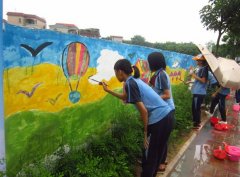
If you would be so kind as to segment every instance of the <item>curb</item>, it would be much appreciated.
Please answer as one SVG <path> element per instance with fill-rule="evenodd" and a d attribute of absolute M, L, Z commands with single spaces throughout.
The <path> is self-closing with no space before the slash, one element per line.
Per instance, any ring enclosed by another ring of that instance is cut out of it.
<path fill-rule="evenodd" d="M 170 162 L 167 167 L 166 171 L 163 174 L 159 173 L 158 173 L 156 177 L 167 177 L 173 169 L 184 153 L 191 143 L 195 138 L 198 134 L 208 121 L 210 119 L 206 118 L 202 123 L 202 125 L 200 129 L 196 131 L 194 131 L 190 138 L 184 143 L 182 147 L 177 154 Z"/>

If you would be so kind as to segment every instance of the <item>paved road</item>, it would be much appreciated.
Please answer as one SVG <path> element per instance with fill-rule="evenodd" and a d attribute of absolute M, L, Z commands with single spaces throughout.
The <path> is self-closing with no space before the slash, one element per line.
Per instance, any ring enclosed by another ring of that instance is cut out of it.
<path fill-rule="evenodd" d="M 212 153 L 213 149 L 215 149 L 223 143 L 224 141 L 231 145 L 235 145 L 240 147 L 240 113 L 232 111 L 232 100 L 229 100 L 227 106 L 228 110 L 227 119 L 228 123 L 234 125 L 234 128 L 230 130 L 224 132 L 215 130 L 211 126 L 209 122 L 206 123 L 204 127 L 200 130 L 195 138 L 187 149 L 183 154 L 180 159 L 171 171 L 167 177 L 240 177 L 240 162 L 233 162 L 227 159 L 222 161 L 217 159 L 213 157 Z"/>

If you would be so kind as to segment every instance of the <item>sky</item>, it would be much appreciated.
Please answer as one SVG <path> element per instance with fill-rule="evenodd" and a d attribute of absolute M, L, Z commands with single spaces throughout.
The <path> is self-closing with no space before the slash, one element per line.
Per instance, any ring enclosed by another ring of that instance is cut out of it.
<path fill-rule="evenodd" d="M 3 18 L 7 20 L 6 12 L 20 12 L 30 14 L 34 14 L 45 19 L 47 21 L 47 25 L 52 25 L 56 23 L 64 23 L 75 24 L 79 29 L 90 28 L 98 28 L 102 37 L 106 37 L 112 35 L 119 36 L 123 36 L 125 40 L 130 40 L 135 35 L 140 35 L 150 42 L 165 42 L 169 41 L 174 42 L 192 42 L 198 44 L 205 44 L 210 41 L 216 42 L 217 36 L 213 31 L 208 31 L 203 26 L 201 22 L 199 12 L 202 7 L 208 4 L 208 0 L 69 0 L 65 1 L 61 0 L 3 0 Z"/>

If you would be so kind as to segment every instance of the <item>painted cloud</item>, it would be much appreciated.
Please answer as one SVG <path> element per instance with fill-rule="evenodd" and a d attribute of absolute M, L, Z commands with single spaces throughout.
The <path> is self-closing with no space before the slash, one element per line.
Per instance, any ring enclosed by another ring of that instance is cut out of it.
<path fill-rule="evenodd" d="M 114 76 L 115 76 L 114 69 L 114 65 L 117 60 L 124 58 L 124 57 L 119 54 L 118 51 L 114 51 L 106 49 L 105 49 L 101 51 L 101 55 L 100 56 L 97 60 L 97 65 L 96 70 L 97 68 L 97 74 L 91 77 L 93 79 L 100 81 L 104 79 L 108 81 L 109 80 Z M 97 83 L 93 81 L 89 81 L 92 82 L 90 83 L 97 84 Z"/>

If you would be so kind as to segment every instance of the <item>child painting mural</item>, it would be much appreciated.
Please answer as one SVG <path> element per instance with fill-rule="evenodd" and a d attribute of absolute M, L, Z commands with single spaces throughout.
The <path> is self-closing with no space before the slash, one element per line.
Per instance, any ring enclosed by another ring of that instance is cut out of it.
<path fill-rule="evenodd" d="M 150 80 L 150 85 L 154 90 L 169 106 L 171 110 L 172 118 L 174 119 L 175 107 L 172 95 L 172 91 L 171 86 L 170 79 L 168 75 L 165 70 L 166 70 L 166 63 L 165 58 L 163 54 L 159 52 L 153 52 L 148 55 L 148 59 L 149 67 L 153 75 Z M 167 157 L 167 153 L 168 147 L 166 142 L 163 157 L 161 160 L 160 165 L 158 170 L 161 172 L 165 171 L 167 163 L 166 159 Z M 175 120 L 172 120 L 173 123 Z"/>
<path fill-rule="evenodd" d="M 108 93 L 122 100 L 126 100 L 127 103 L 134 104 L 139 112 L 144 128 L 144 136 L 143 138 L 144 150 L 142 162 L 142 177 L 155 177 L 157 173 L 160 163 L 164 153 L 164 149 L 169 137 L 172 130 L 172 124 L 171 109 L 167 103 L 149 86 L 140 79 L 139 80 L 140 74 L 138 69 L 136 66 L 132 66 L 130 62 L 126 59 L 120 59 L 115 63 L 114 68 L 115 74 L 119 82 L 124 82 L 125 86 L 124 87 L 125 92 L 121 93 L 118 93 L 111 90 L 108 87 L 104 82 L 101 83 L 104 90 Z"/>

